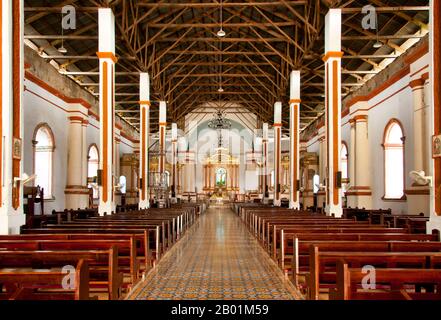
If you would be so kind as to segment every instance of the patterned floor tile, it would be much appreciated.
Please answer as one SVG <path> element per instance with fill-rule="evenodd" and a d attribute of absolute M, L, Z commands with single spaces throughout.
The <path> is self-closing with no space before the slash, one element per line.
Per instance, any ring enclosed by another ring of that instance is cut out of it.
<path fill-rule="evenodd" d="M 195 224 L 187 233 L 162 259 L 154 270 L 133 291 L 127 298 L 135 300 L 154 300 L 159 299 L 174 300 L 211 299 L 215 300 L 232 299 L 254 300 L 259 299 L 290 300 L 302 298 L 295 288 L 284 278 L 282 273 L 236 215 L 228 208 L 213 207 L 209 209 Z"/>

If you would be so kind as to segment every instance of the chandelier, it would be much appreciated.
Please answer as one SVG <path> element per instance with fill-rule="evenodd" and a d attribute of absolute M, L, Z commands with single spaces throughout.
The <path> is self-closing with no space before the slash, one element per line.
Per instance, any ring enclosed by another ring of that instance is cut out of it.
<path fill-rule="evenodd" d="M 219 110 L 213 114 L 213 119 L 209 121 L 208 126 L 210 128 L 214 130 L 230 129 L 231 127 L 231 121 L 225 117 L 225 113 L 223 111 Z"/>
<path fill-rule="evenodd" d="M 231 128 L 231 121 L 225 117 L 225 113 L 223 111 L 219 110 L 213 114 L 213 119 L 209 121 L 208 126 L 210 128 L 214 130 L 217 130 L 218 134 L 218 143 L 219 159 L 219 163 L 220 161 L 220 150 L 223 146 L 222 128 L 227 130 Z"/>

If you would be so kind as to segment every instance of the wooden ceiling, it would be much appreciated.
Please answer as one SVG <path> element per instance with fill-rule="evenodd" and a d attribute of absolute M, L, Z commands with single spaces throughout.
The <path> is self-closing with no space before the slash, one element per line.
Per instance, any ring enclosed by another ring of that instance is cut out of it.
<path fill-rule="evenodd" d="M 425 35 L 429 17 L 428 0 L 397 1 L 381 0 L 362 1 L 358 0 L 299 0 L 295 1 L 243 0 L 184 0 L 25 0 L 25 41 L 32 44 L 46 60 L 56 62 L 62 72 L 94 95 L 98 96 L 98 60 L 95 53 L 98 49 L 97 8 L 110 6 L 115 13 L 117 34 L 116 51 L 119 61 L 116 67 L 116 107 L 120 116 L 137 129 L 139 120 L 139 72 L 149 72 L 152 83 L 152 131 L 157 131 L 158 113 L 157 103 L 161 100 L 168 101 L 168 122 L 180 121 L 183 116 L 207 102 L 221 102 L 223 106 L 239 104 L 258 116 L 260 121 L 272 123 L 274 101 L 282 101 L 284 106 L 284 128 L 288 128 L 289 73 L 293 70 L 302 70 L 302 99 L 301 128 L 305 128 L 324 113 L 324 70 L 321 58 L 324 51 L 324 17 L 330 7 L 343 9 L 342 47 L 344 52 L 342 81 L 344 96 L 358 88 L 371 77 L 383 69 L 382 62 L 385 58 L 398 56 L 406 50 L 401 46 L 411 39 L 417 39 Z M 61 37 L 61 6 L 72 5 L 77 8 L 77 29 L 65 31 Z M 361 8 L 369 3 L 377 7 L 379 31 L 363 29 Z M 57 51 L 62 39 L 68 52 L 64 55 Z M 221 26 L 221 17 L 226 36 L 221 38 L 216 35 Z M 379 48 L 372 47 L 377 40 L 384 44 Z M 225 90 L 221 93 L 217 92 L 220 85 Z"/>

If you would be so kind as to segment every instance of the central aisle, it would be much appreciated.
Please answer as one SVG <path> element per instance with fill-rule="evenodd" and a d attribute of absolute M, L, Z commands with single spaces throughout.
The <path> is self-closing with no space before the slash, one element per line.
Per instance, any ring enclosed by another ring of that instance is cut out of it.
<path fill-rule="evenodd" d="M 138 300 L 153 299 L 179 300 L 184 299 L 273 299 L 277 300 L 300 299 L 299 295 L 289 281 L 285 280 L 282 273 L 249 232 L 239 218 L 228 207 L 211 207 L 195 224 L 188 232 L 162 259 L 155 270 L 151 272 L 141 284 L 137 286 L 129 298 Z"/>

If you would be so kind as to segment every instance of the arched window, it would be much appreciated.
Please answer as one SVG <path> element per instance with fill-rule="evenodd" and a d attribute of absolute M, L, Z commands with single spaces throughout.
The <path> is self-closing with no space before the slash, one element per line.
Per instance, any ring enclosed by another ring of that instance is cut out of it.
<path fill-rule="evenodd" d="M 400 124 L 397 120 L 391 120 L 385 130 L 383 148 L 384 146 L 385 174 L 385 192 L 384 199 L 402 199 L 404 195 L 404 136 L 402 128 Z"/>
<path fill-rule="evenodd" d="M 341 158 L 341 162 L 342 182 L 342 188 L 343 192 L 346 192 L 347 187 L 348 175 L 348 150 L 345 142 L 342 142 L 341 146 L 341 150 L 340 154 Z"/>
<path fill-rule="evenodd" d="M 93 198 L 96 199 L 99 197 L 99 190 L 95 184 L 93 187 L 92 183 L 96 181 L 97 173 L 99 166 L 99 152 L 97 147 L 94 143 L 89 147 L 88 156 L 88 188 L 93 188 Z"/>
<path fill-rule="evenodd" d="M 320 189 L 320 178 L 318 174 L 315 174 L 313 177 L 313 192 L 314 194 L 318 193 L 318 192 Z"/>
<path fill-rule="evenodd" d="M 170 185 L 170 172 L 168 171 L 164 171 L 165 177 L 165 182 L 168 188 Z"/>
<path fill-rule="evenodd" d="M 273 169 L 270 174 L 270 187 L 273 188 L 274 188 L 275 182 L 275 172 Z"/>
<path fill-rule="evenodd" d="M 34 145 L 34 172 L 36 176 L 35 184 L 43 188 L 44 194 L 45 199 L 53 199 L 53 153 L 55 148 L 53 135 L 52 131 L 48 125 L 44 123 L 37 126 L 34 132 L 33 147 Z"/>

